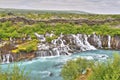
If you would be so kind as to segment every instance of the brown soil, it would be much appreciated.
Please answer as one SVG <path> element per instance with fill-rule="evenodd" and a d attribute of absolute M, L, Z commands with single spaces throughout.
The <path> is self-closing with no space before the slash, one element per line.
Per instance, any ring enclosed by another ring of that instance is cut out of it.
<path fill-rule="evenodd" d="M 86 73 L 79 76 L 76 80 L 87 80 L 87 79 L 90 75 L 92 72 L 91 68 L 87 68 L 86 71 Z"/>

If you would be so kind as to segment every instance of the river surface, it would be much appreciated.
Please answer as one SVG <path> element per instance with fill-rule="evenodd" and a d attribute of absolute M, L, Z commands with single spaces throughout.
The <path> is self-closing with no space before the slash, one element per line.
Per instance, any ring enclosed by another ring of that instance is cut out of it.
<path fill-rule="evenodd" d="M 23 66 L 26 68 L 25 71 L 29 71 L 32 73 L 30 74 L 31 80 L 63 80 L 61 76 L 60 75 L 60 74 L 62 67 L 66 62 L 66 61 L 78 58 L 80 57 L 85 58 L 89 60 L 103 61 L 107 59 L 108 58 L 113 57 L 111 56 L 115 53 L 119 53 L 120 55 L 120 51 L 108 50 L 96 50 L 92 51 L 88 51 L 77 53 L 67 56 L 60 56 L 42 57 L 43 58 L 38 57 L 30 61 L 20 62 L 17 63 L 18 65 Z M 8 64 L 4 64 L 2 65 L 3 69 L 6 69 L 8 66 Z M 9 64 L 11 65 L 15 64 L 13 63 Z"/>

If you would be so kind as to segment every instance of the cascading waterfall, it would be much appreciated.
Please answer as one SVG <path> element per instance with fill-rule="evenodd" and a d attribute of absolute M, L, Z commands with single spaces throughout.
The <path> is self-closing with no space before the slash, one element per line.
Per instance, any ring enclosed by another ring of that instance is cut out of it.
<path fill-rule="evenodd" d="M 58 36 L 58 38 L 51 41 L 51 45 L 53 46 L 50 47 L 46 47 L 48 46 L 43 43 L 41 43 L 38 47 L 40 48 L 38 49 L 42 51 L 38 52 L 38 55 L 39 53 L 41 57 L 42 56 L 45 56 L 47 54 L 47 56 L 50 55 L 52 56 L 54 53 L 54 56 L 66 55 L 70 55 L 72 54 L 68 52 L 73 50 L 70 49 L 70 47 L 69 43 L 67 43 L 68 42 L 64 39 L 66 38 L 62 38 L 65 36 L 61 34 L 59 38 Z M 69 39 L 72 47 L 72 42 L 73 42 L 76 44 L 74 45 L 80 48 L 79 52 L 80 51 L 92 50 L 96 50 L 97 49 L 93 46 L 89 44 L 91 43 L 88 42 L 88 36 L 86 35 L 78 34 L 76 35 L 72 35 L 71 39 Z M 65 45 L 65 43 L 66 43 L 68 45 Z M 50 53 L 47 53 L 48 51 Z M 41 55 L 41 54 L 45 54 L 43 55 Z"/>
<path fill-rule="evenodd" d="M 96 50 L 96 48 L 94 46 L 90 45 L 90 42 L 89 44 L 87 35 L 84 35 L 85 40 L 84 40 L 87 50 Z"/>
<path fill-rule="evenodd" d="M 100 34 L 98 37 L 94 32 L 93 37 L 94 42 L 98 43 L 97 44 L 97 47 L 100 48 L 102 48 L 102 44 Z"/>
<path fill-rule="evenodd" d="M 61 54 L 67 53 L 65 54 L 70 55 L 69 51 L 68 53 L 69 47 L 69 46 L 64 44 L 65 40 L 62 40 L 63 35 L 61 33 L 60 37 L 57 37 L 59 38 L 54 40 L 50 43 L 52 43 L 56 45 L 58 41 L 58 46 L 55 48 L 53 48 L 53 53 L 55 51 L 59 57 Z"/>
<path fill-rule="evenodd" d="M 60 39 L 61 43 L 61 47 L 64 47 L 65 46 L 63 41 L 64 40 Z"/>
<path fill-rule="evenodd" d="M 73 35 L 73 36 L 75 40 L 76 45 L 80 46 L 80 48 L 82 51 L 91 50 L 96 50 L 96 48 L 94 46 L 90 45 L 89 41 L 88 43 L 88 39 L 87 35 L 83 35 L 82 37 L 82 34 L 76 34 L 78 35 Z"/>
<path fill-rule="evenodd" d="M 72 52 L 77 49 L 79 51 L 94 50 L 96 50 L 96 48 L 89 43 L 88 40 L 88 36 L 86 35 L 80 34 L 74 35 L 74 34 L 67 36 L 70 38 L 65 37 L 62 33 L 57 39 L 52 40 L 50 44 L 42 43 L 41 42 L 38 46 L 38 48 L 39 52 L 38 50 L 37 54 L 42 57 L 46 55 L 47 56 L 54 56 L 67 55 L 71 55 L 70 51 L 71 52 Z M 36 34 L 37 36 L 39 35 L 37 34 Z M 68 41 L 69 39 L 69 43 Z"/>
<path fill-rule="evenodd" d="M 10 54 L 6 54 L 6 63 L 10 63 L 10 59 L 9 61 L 10 57 Z"/>
<path fill-rule="evenodd" d="M 74 41 L 77 46 L 80 46 L 80 49 L 83 51 L 85 51 L 85 46 L 82 41 L 82 40 L 78 38 L 82 36 L 79 34 L 77 35 L 71 35 L 74 37 Z"/>
<path fill-rule="evenodd" d="M 57 46 L 57 39 L 53 40 L 50 42 L 55 46 Z"/>
<path fill-rule="evenodd" d="M 3 63 L 8 63 L 13 62 L 13 56 L 10 54 L 5 54 L 0 56 L 2 56 L 2 63 L 5 64 Z M 11 62 L 10 60 L 11 58 Z"/>
<path fill-rule="evenodd" d="M 34 33 L 36 36 L 41 42 L 45 42 L 46 41 L 46 37 L 45 39 L 44 35 L 39 35 L 38 33 Z"/>
<path fill-rule="evenodd" d="M 102 44 L 100 34 L 98 37 L 98 48 L 102 48 Z"/>
<path fill-rule="evenodd" d="M 108 48 L 111 48 L 111 37 L 112 36 L 108 35 Z"/>
<path fill-rule="evenodd" d="M 52 40 L 50 45 L 44 43 L 40 43 L 38 46 L 38 50 L 39 50 L 37 53 L 39 56 L 44 57 L 46 56 L 44 55 L 49 56 L 55 56 L 66 55 L 70 55 L 69 50 L 70 50 L 69 46 L 64 44 L 64 42 L 67 42 L 61 38 L 63 38 L 63 36 L 61 33 L 60 37 L 59 37 L 56 39 Z"/>
<path fill-rule="evenodd" d="M 60 50 L 59 52 L 58 48 L 54 48 L 53 50 L 57 55 L 55 56 L 60 56 Z"/>

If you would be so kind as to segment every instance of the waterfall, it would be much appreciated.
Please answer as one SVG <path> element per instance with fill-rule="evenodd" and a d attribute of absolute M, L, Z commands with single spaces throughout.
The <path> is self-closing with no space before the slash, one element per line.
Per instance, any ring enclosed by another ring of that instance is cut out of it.
<path fill-rule="evenodd" d="M 51 41 L 51 42 L 56 48 L 57 44 L 58 39 L 55 39 Z"/>
<path fill-rule="evenodd" d="M 52 51 L 48 51 L 50 52 L 50 56 L 53 56 L 53 52 Z"/>
<path fill-rule="evenodd" d="M 60 56 L 60 52 L 59 52 L 58 48 L 53 48 L 53 51 L 57 54 L 55 55 Z"/>
<path fill-rule="evenodd" d="M 49 50 L 49 46 L 46 44 L 40 44 L 36 47 L 38 47 L 38 50 Z"/>
<path fill-rule="evenodd" d="M 84 35 L 85 40 L 84 40 L 87 50 L 96 50 L 96 48 L 94 46 L 90 45 L 90 42 L 89 44 L 87 35 Z"/>
<path fill-rule="evenodd" d="M 76 45 L 80 46 L 80 48 L 82 51 L 91 50 L 95 50 L 96 48 L 94 46 L 90 45 L 89 41 L 88 43 L 88 39 L 87 35 L 84 35 L 82 38 L 82 34 L 76 34 L 78 35 L 73 35 L 73 36 L 75 40 Z"/>
<path fill-rule="evenodd" d="M 93 37 L 93 39 L 95 43 L 96 43 L 98 48 L 102 48 L 102 44 L 100 34 L 98 37 L 94 32 Z"/>
<path fill-rule="evenodd" d="M 75 44 L 78 46 L 80 46 L 80 49 L 83 51 L 85 51 L 85 46 L 82 41 L 82 40 L 78 38 L 82 35 L 79 34 L 77 35 L 73 35 Z"/>
<path fill-rule="evenodd" d="M 40 57 L 49 56 L 54 56 L 67 55 L 71 55 L 71 53 L 69 52 L 79 51 L 94 50 L 96 50 L 96 48 L 89 43 L 88 40 L 88 36 L 86 35 L 81 34 L 73 35 L 75 34 L 69 35 L 67 36 L 69 37 L 64 37 L 64 36 L 61 32 L 61 34 L 58 38 L 51 41 L 51 43 L 47 44 L 49 43 L 45 44 L 47 43 L 40 43 L 38 46 L 38 48 L 39 52 L 38 50 L 37 55 L 42 56 Z M 100 42 L 99 43 L 101 46 Z"/>
<path fill-rule="evenodd" d="M 61 32 L 60 37 L 61 38 L 64 36 Z"/>
<path fill-rule="evenodd" d="M 10 63 L 10 59 L 9 61 L 10 57 L 10 54 L 6 54 L 6 63 Z"/>
<path fill-rule="evenodd" d="M 45 42 L 46 41 L 46 37 L 45 39 L 44 35 L 39 35 L 38 33 L 34 33 L 37 38 L 42 42 Z"/>
<path fill-rule="evenodd" d="M 2 56 L 1 62 L 2 60 L 3 65 L 5 63 L 7 63 L 13 62 L 13 56 L 10 54 L 5 54 L 0 56 Z M 10 61 L 10 59 L 11 59 L 11 60 Z"/>
<path fill-rule="evenodd" d="M 63 41 L 64 40 L 60 39 L 61 43 L 61 47 L 64 47 L 65 46 Z"/>
<path fill-rule="evenodd" d="M 99 34 L 98 41 L 98 48 L 102 48 L 102 44 L 100 35 Z"/>
<path fill-rule="evenodd" d="M 108 48 L 111 48 L 111 42 L 110 44 L 111 40 L 111 36 L 109 35 L 108 35 Z"/>
<path fill-rule="evenodd" d="M 52 56 L 56 56 L 65 55 L 69 55 L 72 53 L 69 53 L 70 48 L 68 47 L 70 46 L 63 44 L 66 43 L 67 43 L 66 40 L 63 39 L 64 34 L 63 36 L 61 32 L 60 38 L 59 36 L 57 39 L 52 40 L 50 44 L 42 43 L 41 42 L 38 46 L 38 48 L 39 52 L 38 50 L 37 55 L 41 56 L 42 57 L 46 56 L 45 55 L 49 56 L 47 55 Z"/>

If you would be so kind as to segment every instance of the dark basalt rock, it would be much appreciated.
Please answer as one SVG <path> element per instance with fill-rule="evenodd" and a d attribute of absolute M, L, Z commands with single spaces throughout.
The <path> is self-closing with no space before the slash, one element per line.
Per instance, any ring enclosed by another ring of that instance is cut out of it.
<path fill-rule="evenodd" d="M 15 24 L 19 22 L 24 22 L 22 23 L 31 25 L 39 22 L 43 22 L 47 24 L 48 23 L 54 24 L 55 23 L 72 23 L 80 25 L 85 24 L 83 23 L 90 25 L 94 25 L 99 24 L 97 25 L 102 24 L 104 24 L 110 22 L 108 23 L 115 21 L 116 21 L 120 22 L 120 19 L 112 19 L 100 20 L 96 20 L 82 19 L 76 19 L 78 20 L 70 19 L 56 19 L 42 20 L 36 20 L 28 19 L 24 17 L 20 17 L 16 16 L 17 17 L 7 18 L 2 18 L 1 17 L 0 22 L 12 21 L 11 22 Z"/>
<path fill-rule="evenodd" d="M 50 71 L 49 76 L 52 76 L 55 75 L 51 72 Z"/>

